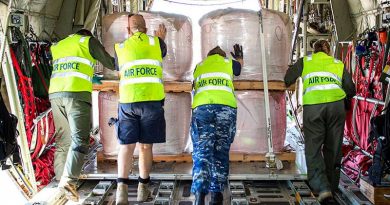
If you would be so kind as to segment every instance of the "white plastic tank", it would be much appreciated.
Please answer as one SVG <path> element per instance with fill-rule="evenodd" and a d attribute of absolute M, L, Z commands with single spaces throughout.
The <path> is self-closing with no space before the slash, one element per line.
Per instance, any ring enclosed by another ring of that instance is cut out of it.
<path fill-rule="evenodd" d="M 230 57 L 230 53 L 233 49 L 233 45 L 237 43 L 243 45 L 244 57 L 244 67 L 239 77 L 235 78 L 239 80 L 262 80 L 262 69 L 260 37 L 260 21 L 258 12 L 249 10 L 228 8 L 213 11 L 207 14 L 200 19 L 199 23 L 201 27 L 202 58 L 206 57 L 207 53 L 218 44 Z M 266 9 L 262 9 L 264 27 L 265 45 L 268 74 L 268 80 L 283 80 L 286 71 L 288 67 L 289 56 L 291 41 L 292 26 L 288 16 L 281 12 Z"/>
<path fill-rule="evenodd" d="M 167 46 L 167 54 L 163 61 L 163 73 L 164 81 L 190 81 L 192 78 L 192 70 L 191 66 L 192 60 L 192 28 L 190 19 L 187 17 L 182 15 L 170 14 L 162 12 L 139 12 L 143 16 L 146 22 L 146 27 L 148 28 L 147 35 L 154 35 L 154 31 L 158 29 L 159 24 L 165 24 L 167 31 L 165 42 Z M 103 43 L 107 51 L 114 57 L 114 44 L 119 43 L 127 39 L 128 35 L 127 26 L 128 28 L 128 21 L 127 17 L 129 13 L 124 12 L 122 13 L 117 13 L 109 15 L 103 17 Z M 106 69 L 104 69 L 105 78 L 110 79 L 118 79 L 117 74 Z"/>

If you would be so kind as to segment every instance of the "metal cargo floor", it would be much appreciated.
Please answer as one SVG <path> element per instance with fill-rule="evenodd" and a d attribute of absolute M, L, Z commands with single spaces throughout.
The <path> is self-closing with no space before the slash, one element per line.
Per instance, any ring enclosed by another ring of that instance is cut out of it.
<path fill-rule="evenodd" d="M 232 180 L 306 180 L 306 175 L 301 173 L 294 163 L 284 162 L 284 168 L 281 170 L 271 170 L 265 167 L 265 162 L 230 162 L 230 172 L 229 179 Z M 192 162 L 159 162 L 153 164 L 151 175 L 151 178 L 163 180 L 191 180 L 192 166 Z M 81 179 L 117 179 L 117 165 L 116 161 L 105 161 L 97 163 L 96 160 L 92 160 L 85 166 Z M 130 179 L 137 179 L 138 167 L 137 161 L 134 166 L 133 174 L 130 174 Z"/>
<path fill-rule="evenodd" d="M 310 204 L 315 205 L 319 204 L 311 194 L 310 190 L 307 186 L 305 182 L 299 181 L 294 182 L 286 181 L 268 181 L 230 181 L 224 192 L 224 205 L 292 205 L 297 204 L 297 195 L 299 195 L 299 200 L 298 204 Z M 137 191 L 137 183 L 129 184 L 129 194 L 128 200 L 130 205 L 140 204 L 155 205 L 193 205 L 195 199 L 194 195 L 190 193 L 191 181 L 186 180 L 184 181 L 153 180 L 150 186 L 151 195 L 146 202 L 142 203 L 136 201 Z M 106 204 L 108 205 L 115 204 L 115 195 L 116 189 L 114 185 L 104 195 L 104 197 L 88 197 L 97 183 L 95 180 L 89 180 L 84 182 L 82 186 L 78 190 L 81 196 L 79 203 L 69 202 L 66 205 L 80 204 Z M 209 204 L 210 199 L 210 195 L 206 195 L 206 204 Z"/>

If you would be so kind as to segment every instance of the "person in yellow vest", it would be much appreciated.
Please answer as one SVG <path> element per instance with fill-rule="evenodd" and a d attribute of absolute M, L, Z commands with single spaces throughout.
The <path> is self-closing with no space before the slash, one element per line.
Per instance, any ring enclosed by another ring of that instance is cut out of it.
<path fill-rule="evenodd" d="M 93 36 L 91 32 L 85 29 L 81 29 L 78 33 L 73 34 L 51 46 L 51 51 L 53 63 L 53 69 L 50 81 L 49 94 L 55 126 L 58 132 L 56 140 L 56 150 L 54 158 L 54 169 L 57 180 L 60 180 L 59 184 L 59 188 L 65 190 L 68 198 L 74 201 L 78 201 L 79 197 L 75 186 L 84 162 L 84 158 L 88 152 L 91 126 L 91 100 L 92 84 L 96 60 L 98 60 L 107 68 L 114 69 L 114 58 L 107 53 L 101 43 Z"/>
<path fill-rule="evenodd" d="M 294 84 L 297 78 L 302 76 L 303 80 L 303 118 L 305 145 L 305 154 L 308 173 L 308 181 L 314 192 L 317 192 L 319 201 L 323 204 L 329 204 L 334 203 L 333 194 L 337 191 L 339 182 L 340 174 L 341 159 L 342 155 L 341 148 L 344 130 L 345 118 L 346 117 L 344 100 L 352 98 L 355 94 L 355 88 L 350 74 L 346 71 L 342 62 L 330 56 L 330 44 L 325 40 L 319 40 L 314 45 L 314 54 L 305 57 L 298 60 L 293 66 L 288 69 L 284 80 L 287 87 Z"/>
<path fill-rule="evenodd" d="M 206 58 L 196 66 L 194 73 L 194 80 L 193 84 L 194 90 L 194 96 L 192 106 L 191 138 L 193 145 L 193 151 L 192 155 L 193 161 L 193 169 L 192 173 L 193 179 L 191 191 L 196 196 L 195 205 L 205 205 L 205 195 L 211 192 L 211 205 L 223 205 L 223 193 L 224 187 L 227 183 L 227 179 L 229 172 L 229 154 L 230 146 L 234 139 L 236 128 L 237 105 L 234 92 L 233 76 L 239 76 L 243 65 L 243 54 L 242 47 L 237 44 L 233 46 L 235 52 L 231 55 L 237 60 L 226 58 L 226 53 L 218 46 L 210 50 Z"/>
<path fill-rule="evenodd" d="M 129 171 L 132 165 L 133 153 L 137 142 L 139 146 L 139 172 L 137 197 L 137 201 L 143 202 L 147 200 L 150 195 L 150 191 L 148 185 L 150 181 L 149 174 L 151 170 L 153 157 L 152 152 L 152 147 L 154 143 L 164 143 L 166 140 L 165 131 L 166 127 L 163 107 L 165 96 L 162 76 L 163 72 L 162 67 L 162 60 L 166 53 L 166 45 L 164 41 L 166 34 L 166 28 L 162 23 L 153 37 L 146 34 L 147 30 L 145 21 L 142 15 L 135 14 L 128 17 L 128 28 L 129 38 L 123 42 L 115 45 L 116 58 L 118 69 L 120 76 L 118 119 L 116 124 L 118 139 L 120 145 L 118 157 L 118 173 L 116 199 L 116 204 L 128 204 L 128 181 Z"/>

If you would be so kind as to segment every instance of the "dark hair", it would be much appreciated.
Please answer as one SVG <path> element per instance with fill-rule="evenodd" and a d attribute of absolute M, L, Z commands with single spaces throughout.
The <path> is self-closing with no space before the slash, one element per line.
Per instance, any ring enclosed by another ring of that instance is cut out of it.
<path fill-rule="evenodd" d="M 329 54 L 330 52 L 330 45 L 328 41 L 326 40 L 319 40 L 314 43 L 314 53 L 321 52 L 325 52 L 323 53 Z"/>
<path fill-rule="evenodd" d="M 216 46 L 216 47 L 212 49 L 208 52 L 207 56 L 209 56 L 217 54 L 223 57 L 227 57 L 226 56 L 225 50 L 224 52 L 219 46 Z"/>
<path fill-rule="evenodd" d="M 93 34 L 91 33 L 92 32 L 86 29 L 82 29 L 78 31 L 77 30 L 76 34 L 86 36 L 93 36 Z"/>

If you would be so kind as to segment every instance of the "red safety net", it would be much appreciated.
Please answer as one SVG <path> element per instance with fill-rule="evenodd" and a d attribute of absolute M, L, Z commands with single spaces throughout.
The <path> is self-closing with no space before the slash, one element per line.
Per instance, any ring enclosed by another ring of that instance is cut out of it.
<path fill-rule="evenodd" d="M 360 55 L 357 50 L 362 49 L 362 44 L 358 44 L 355 48 L 354 44 L 349 45 L 344 61 L 347 70 L 352 73 L 354 84 L 355 82 L 356 95 L 363 97 L 363 100 L 359 100 L 355 98 L 351 100 L 347 113 L 344 134 L 346 139 L 349 143 L 343 145 L 343 159 L 342 163 L 343 171 L 352 179 L 357 181 L 361 175 L 368 176 L 368 170 L 372 164 L 372 158 L 368 155 L 372 155 L 375 151 L 376 144 L 370 144 L 368 141 L 370 130 L 370 120 L 379 114 L 383 108 L 383 106 L 367 101 L 367 98 L 379 100 L 383 100 L 383 86 L 379 79 L 382 72 L 385 53 L 384 44 L 377 42 L 369 44 L 364 40 L 365 50 L 360 50 Z M 356 50 L 356 58 L 352 59 L 353 54 Z M 356 66 L 353 70 L 352 66 L 354 60 Z"/>
<path fill-rule="evenodd" d="M 52 146 L 54 142 L 54 134 L 55 130 L 53 116 L 51 110 L 47 110 L 50 108 L 50 103 L 48 99 L 35 97 L 31 77 L 25 75 L 16 57 L 14 52 L 11 47 L 10 51 L 13 65 L 17 75 L 18 87 L 24 113 L 24 119 L 26 131 L 28 146 L 30 150 L 33 167 L 34 167 L 36 180 L 38 184 L 38 188 L 40 189 L 47 185 L 51 181 L 54 176 L 54 169 L 53 165 L 55 148 Z M 39 117 L 37 113 L 41 113 Z"/>

